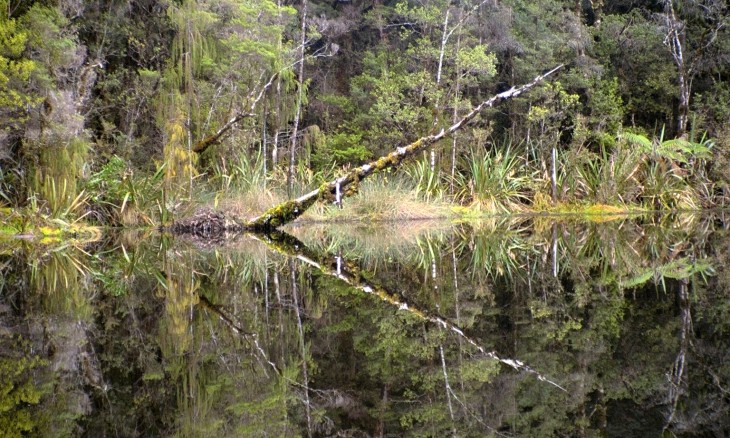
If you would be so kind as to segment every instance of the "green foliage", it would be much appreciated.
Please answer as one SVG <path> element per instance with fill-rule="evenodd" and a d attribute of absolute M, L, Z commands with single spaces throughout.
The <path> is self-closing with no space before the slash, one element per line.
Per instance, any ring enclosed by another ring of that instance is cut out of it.
<path fill-rule="evenodd" d="M 623 100 L 619 93 L 619 85 L 618 78 L 615 77 L 611 79 L 596 80 L 594 85 L 591 90 L 590 98 L 588 106 L 590 112 L 589 121 L 589 126 L 594 130 L 600 132 L 605 132 L 612 136 L 617 133 L 624 119 L 625 111 Z"/>
<path fill-rule="evenodd" d="M 633 120 L 643 122 L 650 127 L 653 120 L 659 121 L 670 120 L 672 116 L 672 101 L 677 96 L 676 77 L 669 54 L 663 43 L 665 36 L 640 8 L 635 8 L 624 14 L 606 15 L 600 27 L 594 30 L 596 42 L 594 52 L 609 72 L 609 77 L 616 76 L 619 86 L 618 93 L 625 106 L 627 114 L 632 116 Z"/>
<path fill-rule="evenodd" d="M 22 18 L 23 24 L 28 30 L 28 42 L 33 48 L 33 57 L 43 68 L 38 71 L 39 79 L 44 82 L 46 87 L 55 88 L 54 70 L 61 68 L 78 68 L 78 64 L 83 61 L 77 51 L 79 46 L 77 38 L 69 27 L 69 20 L 56 8 L 43 6 L 36 2 Z"/>
<path fill-rule="evenodd" d="M 625 141 L 630 144 L 639 146 L 642 153 L 651 154 L 654 160 L 666 159 L 683 164 L 688 164 L 696 159 L 706 159 L 711 156 L 710 152 L 713 145 L 713 141 L 707 140 L 699 142 L 693 142 L 682 138 L 665 140 L 663 131 L 661 136 L 653 141 L 643 135 L 630 132 L 624 132 L 619 135 L 619 139 Z"/>
<path fill-rule="evenodd" d="M 258 1 L 244 1 L 236 2 L 232 7 L 234 11 L 230 23 L 234 28 L 247 29 L 247 32 L 230 32 L 224 42 L 225 47 L 233 53 L 245 57 L 248 63 L 260 62 L 255 58 L 261 58 L 261 62 L 266 65 L 274 71 L 283 67 L 281 37 L 285 27 L 297 12 L 292 6 L 280 6 L 270 0 L 260 0 Z"/>
<path fill-rule="evenodd" d="M 626 125 L 639 132 L 652 132 L 677 114 L 677 67 L 665 43 L 666 29 L 660 12 L 641 2 L 622 7 L 597 5 L 569 6 L 553 0 L 461 3 L 396 1 L 359 12 L 339 5 L 315 4 L 308 17 L 304 84 L 296 84 L 299 22 L 297 9 L 271 0 L 237 0 L 154 2 L 150 4 L 71 5 L 42 2 L 0 2 L 0 160 L 2 168 L 0 196 L 5 204 L 23 205 L 29 199 L 41 200 L 54 215 L 82 216 L 84 195 L 77 180 L 115 155 L 126 159 L 132 172 L 155 172 L 155 160 L 163 161 L 167 180 L 164 205 L 199 194 L 192 186 L 209 182 L 218 187 L 230 187 L 237 175 L 254 174 L 260 170 L 241 171 L 240 151 L 261 151 L 265 182 L 277 180 L 301 85 L 303 92 L 302 125 L 321 128 L 316 134 L 307 128 L 299 161 L 310 170 L 301 176 L 330 174 L 332 166 L 358 164 L 449 125 L 479 101 L 560 63 L 569 65 L 557 81 L 510 101 L 502 112 L 487 112 L 458 134 L 478 142 L 477 130 L 489 129 L 497 144 L 507 138 L 526 140 L 524 176 L 537 179 L 535 186 L 523 189 L 524 196 L 543 195 L 550 179 L 552 149 L 558 151 L 560 196 L 564 201 L 641 202 L 648 206 L 710 206 L 727 197 L 726 153 L 727 66 L 721 62 L 728 54 L 725 6 L 674 5 L 682 29 L 687 77 L 691 79 L 692 133 L 687 139 L 654 140 L 637 148 L 648 157 L 635 175 L 628 162 L 635 154 L 629 133 L 616 142 L 615 135 Z M 437 199 L 453 181 L 444 178 L 450 155 L 434 147 L 431 168 L 412 167 L 418 193 Z M 85 152 L 59 160 L 67 173 L 46 171 L 44 149 L 57 151 L 79 139 L 87 144 Z M 191 149 L 240 114 L 247 114 L 228 130 L 200 161 Z M 712 145 L 699 139 L 705 130 L 716 140 Z M 459 177 L 472 178 L 463 165 Z M 460 193 L 462 202 L 472 202 L 470 195 Z M 674 193 L 660 201 L 662 189 Z M 637 197 L 646 187 L 650 195 Z M 602 187 L 599 179 L 612 181 Z"/>
<path fill-rule="evenodd" d="M 488 46 L 481 44 L 470 47 L 461 48 L 456 55 L 456 66 L 459 72 L 464 75 L 474 76 L 474 83 L 480 83 L 496 74 L 496 68 L 497 60 L 495 54 L 488 52 Z"/>
<path fill-rule="evenodd" d="M 440 179 L 440 171 L 431 167 L 430 161 L 426 156 L 409 164 L 404 170 L 406 174 L 415 184 L 415 189 L 417 194 L 421 195 L 427 200 L 442 198 L 444 190 L 443 183 Z"/>
<path fill-rule="evenodd" d="M 31 186 L 47 204 L 47 208 L 50 215 L 57 218 L 78 218 L 81 214 L 87 198 L 79 187 L 79 181 L 90 146 L 88 142 L 81 138 L 75 138 L 66 143 L 50 145 L 42 144 L 33 146 L 30 150 L 37 149 L 38 159 L 32 179 Z"/>
<path fill-rule="evenodd" d="M 29 42 L 29 33 L 27 29 L 21 22 L 8 16 L 9 5 L 8 0 L 1 0 L 0 5 L 0 106 L 4 113 L 9 112 L 11 117 L 4 120 L 2 128 L 6 128 L 16 123 L 24 121 L 25 117 L 21 112 L 28 106 L 38 101 L 36 97 L 27 86 L 28 82 L 38 67 L 37 63 L 24 55 Z"/>
<path fill-rule="evenodd" d="M 255 191 L 264 187 L 266 183 L 266 175 L 263 170 L 263 160 L 260 155 L 254 156 L 250 156 L 247 154 L 239 154 L 237 162 L 229 162 L 222 160 L 215 165 L 212 180 L 219 190 L 224 192 L 233 191 L 240 193 L 245 193 L 251 191 Z"/>
<path fill-rule="evenodd" d="M 641 182 L 644 168 L 643 164 L 645 156 L 640 150 L 622 143 L 618 143 L 613 147 L 600 146 L 600 155 L 581 148 L 560 153 L 558 158 L 561 171 L 559 177 L 561 192 L 567 202 L 583 201 L 589 201 L 612 205 L 632 205 L 638 201 L 641 193 Z"/>
<path fill-rule="evenodd" d="M 363 143 L 362 134 L 340 132 L 326 137 L 325 141 L 321 148 L 316 148 L 312 160 L 314 168 L 325 169 L 334 166 L 340 166 L 350 164 L 359 164 L 372 157 L 373 154 L 365 147 Z"/>

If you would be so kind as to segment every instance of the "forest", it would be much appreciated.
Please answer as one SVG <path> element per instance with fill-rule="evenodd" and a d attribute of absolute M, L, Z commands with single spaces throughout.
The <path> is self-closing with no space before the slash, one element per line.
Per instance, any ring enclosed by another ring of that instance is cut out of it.
<path fill-rule="evenodd" d="M 730 156 L 730 5 L 719 0 L 0 0 L 0 437 L 51 436 L 298 436 L 407 437 L 730 436 Z M 301 226 L 281 227 L 299 217 Z"/>
<path fill-rule="evenodd" d="M 449 138 L 440 139 L 394 172 L 384 172 L 367 185 L 351 187 L 360 193 L 344 211 L 326 204 L 310 214 L 310 218 L 447 216 L 534 211 L 574 211 L 693 210 L 724 206 L 730 193 L 730 82 L 729 6 L 723 0 L 566 0 L 360 1 L 206 0 L 48 1 L 0 0 L 0 205 L 17 232 L 47 218 L 63 224 L 82 222 L 103 225 L 166 225 L 202 206 L 233 212 L 243 218 L 315 188 L 348 170 L 452 125 L 482 101 L 561 65 L 565 67 L 530 91 L 482 112 Z"/>

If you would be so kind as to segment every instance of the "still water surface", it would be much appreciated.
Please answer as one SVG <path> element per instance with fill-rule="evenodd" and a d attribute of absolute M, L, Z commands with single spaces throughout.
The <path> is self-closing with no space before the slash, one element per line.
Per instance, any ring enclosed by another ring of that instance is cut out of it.
<path fill-rule="evenodd" d="M 18 241 L 0 247 L 0 435 L 117 437 L 140 436 L 417 436 L 502 437 L 597 436 L 728 436 L 730 432 L 730 238 L 723 215 L 619 218 L 601 223 L 541 218 L 513 218 L 458 225 L 422 222 L 365 226 L 353 224 L 289 228 L 287 236 L 239 236 L 216 244 L 149 233 L 109 234 L 103 241 L 84 245 L 36 245 Z"/>

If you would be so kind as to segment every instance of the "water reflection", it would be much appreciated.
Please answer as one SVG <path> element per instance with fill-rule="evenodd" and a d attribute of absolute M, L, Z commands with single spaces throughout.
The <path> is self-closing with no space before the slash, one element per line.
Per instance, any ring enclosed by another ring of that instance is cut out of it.
<path fill-rule="evenodd" d="M 721 217 L 685 216 L 672 218 L 635 217 L 597 224 L 545 218 L 508 218 L 453 226 L 420 222 L 371 228 L 352 225 L 292 228 L 289 235 L 242 236 L 222 246 L 156 235 L 118 235 L 90 246 L 48 249 L 21 243 L 0 252 L 0 371 L 6 376 L 0 402 L 0 435 L 30 431 L 39 436 L 210 436 L 554 436 L 728 435 L 728 410 L 730 313 L 727 234 Z"/>

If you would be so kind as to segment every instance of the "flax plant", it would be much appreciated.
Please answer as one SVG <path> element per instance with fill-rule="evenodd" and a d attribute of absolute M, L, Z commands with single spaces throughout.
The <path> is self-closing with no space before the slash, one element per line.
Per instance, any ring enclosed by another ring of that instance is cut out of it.
<path fill-rule="evenodd" d="M 513 227 L 504 227 L 504 223 L 494 228 L 477 228 L 460 242 L 456 249 L 458 254 L 471 254 L 471 272 L 475 275 L 479 273 L 486 273 L 487 277 L 493 280 L 503 276 L 510 279 L 524 275 L 528 256 L 534 252 L 535 247 L 529 243 L 528 238 L 529 234 L 527 229 L 520 225 Z"/>
<path fill-rule="evenodd" d="M 574 197 L 568 201 L 590 200 L 594 202 L 605 204 L 618 204 L 627 205 L 637 201 L 641 191 L 642 159 L 642 152 L 619 145 L 610 151 L 602 146 L 599 154 L 589 151 L 567 151 L 558 155 L 561 169 L 561 185 L 563 193 L 567 193 Z"/>
<path fill-rule="evenodd" d="M 697 174 L 704 175 L 704 160 L 709 159 L 712 142 L 704 138 L 699 142 L 690 141 L 683 138 L 673 139 L 664 139 L 664 130 L 662 130 L 659 137 L 652 140 L 643 135 L 630 132 L 624 132 L 619 135 L 619 141 L 635 147 L 646 156 L 645 164 L 646 170 L 643 186 L 642 201 L 647 208 L 661 210 L 695 210 L 701 207 L 701 199 L 699 193 L 692 185 L 693 177 Z"/>
<path fill-rule="evenodd" d="M 85 189 L 89 194 L 88 199 L 92 212 L 92 217 L 100 222 L 110 223 L 114 225 L 151 225 L 155 222 L 152 218 L 154 213 L 158 213 L 160 221 L 164 223 L 166 219 L 167 206 L 160 204 L 159 194 L 162 189 L 166 166 L 162 165 L 152 176 L 136 177 L 122 158 L 114 156 L 97 172 L 91 175 L 86 182 Z"/>
<path fill-rule="evenodd" d="M 468 203 L 471 207 L 490 214 L 505 213 L 522 210 L 528 200 L 533 189 L 533 180 L 536 175 L 534 171 L 522 171 L 522 158 L 512 151 L 510 144 L 501 149 L 486 151 L 480 148 L 471 148 L 455 177 L 456 199 L 464 203 Z"/>
<path fill-rule="evenodd" d="M 55 145 L 39 144 L 39 160 L 32 179 L 31 186 L 45 202 L 51 217 L 58 218 L 66 218 L 81 215 L 86 202 L 86 198 L 82 190 L 79 190 L 78 183 L 90 144 L 82 139 L 74 139 L 63 144 Z"/>

